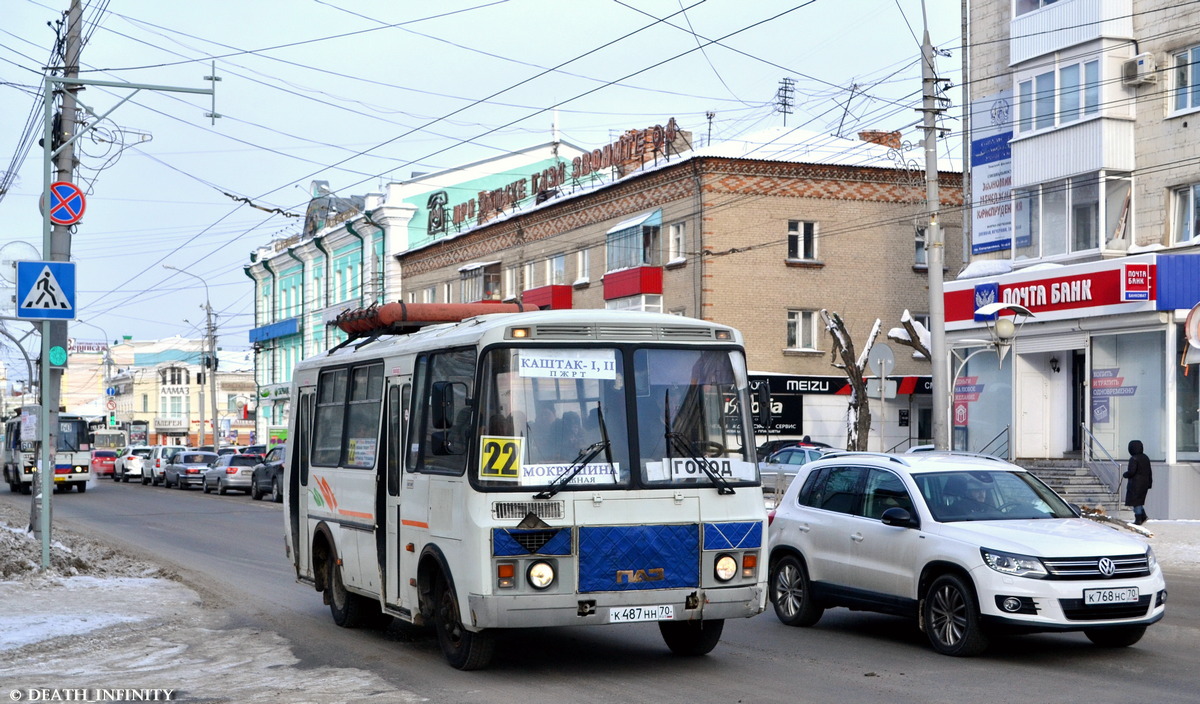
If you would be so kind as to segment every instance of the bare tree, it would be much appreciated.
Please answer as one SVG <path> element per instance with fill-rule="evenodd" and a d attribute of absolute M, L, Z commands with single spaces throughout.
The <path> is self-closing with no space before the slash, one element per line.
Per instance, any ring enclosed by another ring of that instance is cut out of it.
<path fill-rule="evenodd" d="M 912 318 L 907 308 L 902 315 L 901 324 L 904 329 L 894 328 L 888 331 L 887 338 L 902 345 L 910 347 L 914 350 L 914 358 L 930 361 L 932 356 L 929 349 L 930 332 L 918 321 Z"/>
<path fill-rule="evenodd" d="M 881 330 L 881 321 L 876 319 L 861 354 L 856 355 L 854 343 L 840 315 L 821 309 L 820 314 L 832 339 L 831 365 L 844 371 L 850 381 L 852 392 L 847 412 L 847 436 L 846 449 L 851 450 L 866 450 L 869 434 L 871 419 L 864 375 L 870 351 Z"/>

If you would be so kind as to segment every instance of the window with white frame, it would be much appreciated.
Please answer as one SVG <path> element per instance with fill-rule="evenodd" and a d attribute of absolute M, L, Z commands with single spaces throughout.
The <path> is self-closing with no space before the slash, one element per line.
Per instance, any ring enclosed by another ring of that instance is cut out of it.
<path fill-rule="evenodd" d="M 924 226 L 916 226 L 915 231 L 914 244 L 915 248 L 914 261 L 914 266 L 923 267 L 928 266 L 926 244 L 926 234 L 927 228 Z"/>
<path fill-rule="evenodd" d="M 515 299 L 520 292 L 520 267 L 516 265 L 505 267 L 504 276 L 504 300 Z"/>
<path fill-rule="evenodd" d="M 407 295 L 407 303 L 418 303 L 418 291 L 410 291 Z"/>
<path fill-rule="evenodd" d="M 819 337 L 817 321 L 818 317 L 817 311 L 795 310 L 788 310 L 787 315 L 787 349 L 793 349 L 816 350 Z"/>
<path fill-rule="evenodd" d="M 1014 17 L 1043 8 L 1053 4 L 1059 0 L 1015 0 L 1014 5 Z"/>
<path fill-rule="evenodd" d="M 448 282 L 442 285 L 442 302 L 447 303 L 453 303 L 453 284 Z"/>
<path fill-rule="evenodd" d="M 524 265 L 524 290 L 530 290 L 538 287 L 539 285 L 536 275 L 536 266 L 534 262 L 529 262 Z"/>
<path fill-rule="evenodd" d="M 789 220 L 787 240 L 788 247 L 787 256 L 788 260 L 814 260 L 817 256 L 817 226 L 815 222 Z"/>
<path fill-rule="evenodd" d="M 1021 132 L 1026 132 L 1062 126 L 1099 113 L 1100 85 L 1100 60 L 1085 61 L 1058 65 L 1057 72 L 1053 69 L 1041 73 L 1019 82 L 1018 126 Z"/>
<path fill-rule="evenodd" d="M 470 302 L 500 300 L 501 296 L 500 287 L 500 271 L 498 263 L 476 266 L 460 271 L 462 302 Z"/>
<path fill-rule="evenodd" d="M 1171 66 L 1173 75 L 1172 98 L 1172 111 L 1182 111 L 1200 108 L 1200 45 L 1175 52 L 1172 56 Z"/>
<path fill-rule="evenodd" d="M 436 286 L 430 286 L 424 289 L 423 302 L 428 303 L 436 303 Z"/>
<path fill-rule="evenodd" d="M 1102 248 L 1109 249 L 1123 249 L 1127 247 L 1126 233 L 1130 231 L 1130 181 L 1129 174 L 1094 172 L 1065 179 L 1013 190 L 1013 204 L 1014 258 L 1018 260 L 1052 257 Z"/>
<path fill-rule="evenodd" d="M 661 265 L 660 225 L 642 223 L 610 233 L 606 237 L 608 271 L 612 271 L 642 266 L 657 266 Z"/>
<path fill-rule="evenodd" d="M 607 310 L 628 310 L 659 313 L 663 312 L 662 299 L 662 294 L 641 294 L 630 296 L 606 301 L 605 305 Z"/>
<path fill-rule="evenodd" d="M 576 261 L 577 259 L 577 277 L 574 283 L 578 285 L 589 283 L 590 259 L 590 249 L 586 247 L 577 252 Z"/>
<path fill-rule="evenodd" d="M 1200 235 L 1200 183 L 1173 188 L 1171 192 L 1172 209 L 1171 232 L 1171 244 L 1179 244 L 1188 242 Z"/>
<path fill-rule="evenodd" d="M 566 276 L 566 254 L 558 254 L 548 258 L 546 262 L 546 278 L 548 285 L 564 285 L 567 283 Z"/>
<path fill-rule="evenodd" d="M 670 224 L 668 238 L 668 264 L 686 261 L 686 221 Z"/>

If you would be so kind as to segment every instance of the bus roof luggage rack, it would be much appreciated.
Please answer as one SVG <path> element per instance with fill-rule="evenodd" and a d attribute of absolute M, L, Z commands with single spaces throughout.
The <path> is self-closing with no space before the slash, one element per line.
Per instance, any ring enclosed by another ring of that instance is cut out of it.
<path fill-rule="evenodd" d="M 368 336 L 375 338 L 387 334 L 410 334 L 423 326 L 459 322 L 469 318 L 488 314 L 521 312 L 538 308 L 526 308 L 522 303 L 470 303 L 462 304 L 408 303 L 398 302 L 346 310 L 341 313 L 327 325 L 336 326 L 350 337 L 349 341 Z"/>

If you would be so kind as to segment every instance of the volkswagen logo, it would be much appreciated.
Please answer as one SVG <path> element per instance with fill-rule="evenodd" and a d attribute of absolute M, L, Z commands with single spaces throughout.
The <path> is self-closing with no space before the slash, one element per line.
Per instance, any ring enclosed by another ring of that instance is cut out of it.
<path fill-rule="evenodd" d="M 1105 577 L 1112 577 L 1116 571 L 1116 567 L 1114 563 L 1110 558 L 1105 557 L 1098 560 L 1098 571 Z"/>

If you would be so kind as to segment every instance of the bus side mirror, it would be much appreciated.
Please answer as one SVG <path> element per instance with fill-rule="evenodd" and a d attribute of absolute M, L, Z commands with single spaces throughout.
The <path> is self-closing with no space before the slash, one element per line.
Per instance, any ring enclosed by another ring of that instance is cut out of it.
<path fill-rule="evenodd" d="M 756 390 L 756 397 L 758 408 L 757 420 L 764 432 L 768 431 L 771 425 L 770 394 L 768 384 L 764 381 Z"/>
<path fill-rule="evenodd" d="M 432 384 L 431 397 L 431 428 L 443 430 L 451 426 L 454 416 L 454 396 L 451 382 L 437 381 Z"/>

